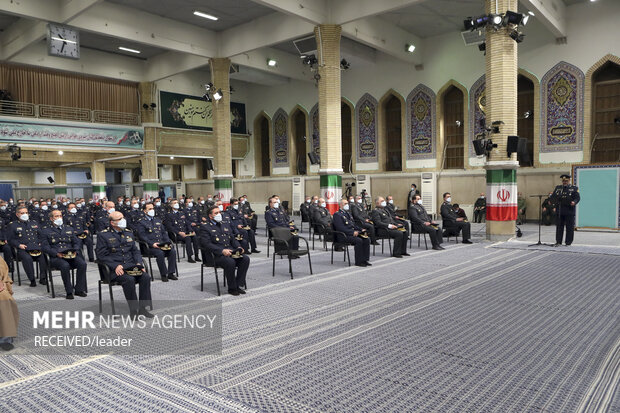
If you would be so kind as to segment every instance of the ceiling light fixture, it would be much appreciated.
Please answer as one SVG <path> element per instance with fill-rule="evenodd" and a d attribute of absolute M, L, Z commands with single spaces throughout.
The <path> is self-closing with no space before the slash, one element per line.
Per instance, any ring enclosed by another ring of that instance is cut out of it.
<path fill-rule="evenodd" d="M 140 54 L 141 52 L 141 51 L 134 49 L 123 47 L 118 47 L 119 50 L 121 50 L 133 53 Z"/>
<path fill-rule="evenodd" d="M 218 101 L 223 98 L 223 94 L 221 89 L 218 89 L 213 95 L 213 100 L 214 98 L 217 102 Z"/>
<path fill-rule="evenodd" d="M 58 155 L 62 155 L 65 153 L 61 150 L 59 150 L 58 153 Z"/>
<path fill-rule="evenodd" d="M 218 17 L 202 12 L 198 11 L 194 11 L 193 14 L 197 16 L 205 18 L 210 20 L 217 21 L 218 19 Z"/>
<path fill-rule="evenodd" d="M 531 11 L 528 11 L 528 14 L 531 16 L 535 16 L 535 13 Z"/>
<path fill-rule="evenodd" d="M 416 45 L 411 44 L 407 44 L 406 47 L 406 51 L 410 53 L 413 53 L 414 52 L 416 47 L 414 46 Z"/>
<path fill-rule="evenodd" d="M 170 156 L 170 160 L 174 160 L 174 156 Z"/>
<path fill-rule="evenodd" d="M 268 59 L 267 61 L 267 65 L 270 67 L 276 67 L 277 65 L 277 61 L 273 59 Z"/>

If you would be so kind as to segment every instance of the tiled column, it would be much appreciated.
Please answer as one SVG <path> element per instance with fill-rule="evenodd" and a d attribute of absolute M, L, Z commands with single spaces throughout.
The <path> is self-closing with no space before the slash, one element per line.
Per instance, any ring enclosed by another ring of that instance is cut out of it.
<path fill-rule="evenodd" d="M 67 197 L 67 187 L 66 172 L 66 168 L 57 167 L 53 169 L 54 173 L 54 186 L 55 200 L 59 200 Z"/>
<path fill-rule="evenodd" d="M 159 181 L 158 176 L 156 143 L 156 129 L 153 127 L 144 127 L 144 143 L 145 155 L 141 157 L 141 181 L 143 184 L 143 196 L 146 201 L 150 201 L 158 196 L 158 185 Z"/>
<path fill-rule="evenodd" d="M 223 96 L 219 101 L 213 100 L 213 133 L 216 139 L 217 145 L 217 152 L 214 163 L 215 169 L 214 181 L 215 191 L 222 200 L 224 207 L 229 206 L 229 201 L 233 194 L 232 175 L 231 132 L 230 101 L 230 83 L 229 79 L 230 59 L 226 58 L 214 58 L 210 60 L 210 65 L 212 76 L 212 82 L 216 90 L 221 89 Z"/>
<path fill-rule="evenodd" d="M 496 121 L 504 122 L 500 127 L 500 133 L 490 135 L 493 141 L 499 146 L 491 152 L 486 163 L 487 175 L 487 207 L 486 230 L 487 240 L 506 240 L 515 235 L 515 221 L 517 217 L 517 198 L 516 171 L 518 164 L 515 152 L 509 158 L 506 153 L 507 141 L 507 136 L 517 134 L 517 78 L 518 74 L 517 53 L 517 44 L 508 34 L 508 28 L 502 28 L 496 31 L 489 27 L 486 32 L 486 121 L 488 125 Z M 486 0 L 486 13 L 501 14 L 509 10 L 510 4 L 515 5 L 515 1 L 505 0 Z"/>
<path fill-rule="evenodd" d="M 92 197 L 95 202 L 106 196 L 106 189 L 105 164 L 104 162 L 100 162 L 94 161 L 91 165 L 92 189 Z"/>
<path fill-rule="evenodd" d="M 318 70 L 320 77 L 318 82 L 319 98 L 319 125 L 321 166 L 319 171 L 320 175 L 320 186 L 321 194 L 326 200 L 328 210 L 332 213 L 338 210 L 338 203 L 342 195 L 342 181 L 341 176 L 342 172 L 341 135 L 341 89 L 340 46 L 341 27 L 337 25 L 321 25 L 314 28 L 319 63 Z"/>

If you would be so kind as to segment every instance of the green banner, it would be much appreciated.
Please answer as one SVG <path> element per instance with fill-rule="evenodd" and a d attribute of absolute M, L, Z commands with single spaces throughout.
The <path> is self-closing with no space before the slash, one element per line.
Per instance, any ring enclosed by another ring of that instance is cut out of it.
<path fill-rule="evenodd" d="M 516 183 L 516 169 L 502 169 L 500 170 L 487 170 L 487 184 L 513 183 Z"/>
<path fill-rule="evenodd" d="M 223 189 L 232 188 L 232 180 L 230 179 L 215 179 L 214 181 L 214 185 L 215 189 Z"/>
<path fill-rule="evenodd" d="M 18 144 L 31 143 L 50 145 L 68 145 L 118 147 L 134 149 L 142 149 L 143 145 L 144 133 L 141 128 L 92 127 L 87 124 L 65 123 L 36 120 L 31 120 L 16 122 L 12 120 L 0 119 L 0 142 L 5 142 Z"/>

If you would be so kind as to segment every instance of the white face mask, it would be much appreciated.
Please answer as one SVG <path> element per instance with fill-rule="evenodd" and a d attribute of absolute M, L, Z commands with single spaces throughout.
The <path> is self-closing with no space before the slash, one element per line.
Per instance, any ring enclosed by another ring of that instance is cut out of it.
<path fill-rule="evenodd" d="M 63 219 L 62 218 L 58 218 L 53 221 L 56 226 L 62 226 L 63 222 Z"/>
<path fill-rule="evenodd" d="M 52 207 L 54 209 L 58 209 L 58 205 L 57 204 L 53 204 Z"/>
<path fill-rule="evenodd" d="M 113 207 L 108 209 L 108 213 L 110 213 L 115 212 L 115 208 Z"/>
<path fill-rule="evenodd" d="M 192 206 L 193 208 L 193 202 L 190 201 L 187 205 L 187 206 L 191 208 Z"/>
<path fill-rule="evenodd" d="M 343 206 L 343 210 L 348 211 L 349 209 L 349 205 L 347 204 Z"/>
<path fill-rule="evenodd" d="M 484 196 L 480 196 L 480 199 L 484 199 L 486 197 Z"/>
<path fill-rule="evenodd" d="M 137 209 L 139 208 L 139 204 L 137 203 L 133 204 L 132 207 L 133 209 Z"/>
<path fill-rule="evenodd" d="M 305 203 L 309 203 L 312 201 L 309 199 L 305 201 L 307 202 Z"/>
<path fill-rule="evenodd" d="M 117 224 L 118 227 L 122 229 L 125 229 L 127 225 L 127 223 L 125 219 L 124 218 L 120 220 Z"/>
<path fill-rule="evenodd" d="M 71 208 L 69 212 L 73 214 L 77 213 L 77 209 L 75 208 Z"/>
<path fill-rule="evenodd" d="M 277 209 L 278 207 L 279 209 L 279 202 L 275 202 L 273 205 L 273 207 Z"/>
<path fill-rule="evenodd" d="M 35 209 L 39 209 L 39 204 L 35 204 L 34 207 Z"/>
<path fill-rule="evenodd" d="M 417 204 L 422 205 L 423 203 L 421 199 L 419 199 L 418 201 L 417 199 Z"/>
<path fill-rule="evenodd" d="M 362 199 L 361 198 L 357 200 L 357 203 L 360 204 L 362 203 Z"/>
<path fill-rule="evenodd" d="M 233 209 L 238 210 L 239 209 L 239 205 L 238 204 L 234 204 L 236 205 L 233 205 Z"/>
<path fill-rule="evenodd" d="M 451 201 L 451 197 L 447 197 L 446 200 L 446 202 L 450 203 Z"/>
<path fill-rule="evenodd" d="M 214 216 L 214 220 L 217 222 L 221 222 L 223 218 L 221 214 L 218 214 Z"/>
<path fill-rule="evenodd" d="M 218 207 L 220 211 L 223 211 L 224 209 L 223 205 L 219 205 Z"/>
<path fill-rule="evenodd" d="M 245 198 L 244 200 L 241 201 L 241 204 L 245 204 L 246 202 Z"/>
<path fill-rule="evenodd" d="M 154 217 L 155 216 L 155 212 L 154 209 L 149 209 L 151 210 L 147 211 L 147 215 L 151 217 Z"/>
<path fill-rule="evenodd" d="M 317 204 L 318 204 L 318 200 L 315 200 L 314 203 Z"/>
<path fill-rule="evenodd" d="M 19 218 L 23 221 L 28 221 L 29 217 L 29 215 L 27 214 L 21 214 Z"/>
<path fill-rule="evenodd" d="M 173 209 L 178 210 L 179 208 L 179 204 L 175 204 L 177 203 L 173 204 Z"/>
<path fill-rule="evenodd" d="M 0 210 L 5 211 L 7 207 L 4 205 L 2 206 L 0 206 Z"/>
<path fill-rule="evenodd" d="M 202 199 L 200 202 L 201 205 L 204 205 L 205 203 L 204 199 L 203 201 Z"/>
<path fill-rule="evenodd" d="M 352 197 L 350 200 L 349 198 L 349 203 L 353 203 L 354 201 L 354 200 Z"/>
<path fill-rule="evenodd" d="M 210 197 L 209 196 L 208 201 L 212 201 L 213 199 L 214 198 Z"/>
<path fill-rule="evenodd" d="M 130 206 L 131 202 L 130 201 L 126 201 L 125 204 L 128 206 Z"/>
<path fill-rule="evenodd" d="M 46 205 L 44 205 L 40 208 L 43 210 L 48 210 L 48 206 Z"/>
<path fill-rule="evenodd" d="M 325 208 L 326 207 L 326 203 L 321 203 L 321 207 Z"/>
<path fill-rule="evenodd" d="M 393 200 L 389 200 L 389 203 L 392 204 L 395 202 Z"/>
<path fill-rule="evenodd" d="M 64 202 L 62 203 L 64 207 L 65 206 L 67 205 L 67 202 Z"/>
<path fill-rule="evenodd" d="M 386 201 L 382 201 L 381 204 L 382 207 L 385 207 L 387 205 Z"/>
<path fill-rule="evenodd" d="M 161 202 L 156 202 L 155 205 L 156 206 L 158 207 L 161 206 Z"/>

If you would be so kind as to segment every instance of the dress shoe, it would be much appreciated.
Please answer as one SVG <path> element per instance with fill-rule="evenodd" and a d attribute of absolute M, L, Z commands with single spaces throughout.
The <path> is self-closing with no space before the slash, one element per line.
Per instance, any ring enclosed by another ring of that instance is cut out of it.
<path fill-rule="evenodd" d="M 261 251 L 256 249 L 252 249 L 252 251 L 250 252 L 257 254 L 261 252 Z"/>
<path fill-rule="evenodd" d="M 169 280 L 178 280 L 178 279 L 174 273 L 169 274 L 167 277 Z"/>
<path fill-rule="evenodd" d="M 564 245 L 569 246 L 571 245 L 571 243 L 567 243 Z"/>
<path fill-rule="evenodd" d="M 412 254 L 407 253 L 404 253 L 400 255 L 406 256 L 410 256 Z"/>
<path fill-rule="evenodd" d="M 375 241 L 370 244 L 372 245 L 381 245 L 379 242 Z"/>
<path fill-rule="evenodd" d="M 188 259 L 189 264 L 190 263 L 196 263 L 196 261 L 190 257 Z"/>
<path fill-rule="evenodd" d="M 241 294 L 237 291 L 239 290 L 228 290 L 228 294 L 235 296 L 237 296 Z"/>
<path fill-rule="evenodd" d="M 76 292 L 75 295 L 81 297 L 87 297 L 87 293 L 85 292 Z"/>
<path fill-rule="evenodd" d="M 439 246 L 440 251 L 441 250 L 445 250 L 445 248 L 441 246 Z"/>
<path fill-rule="evenodd" d="M 168 282 L 168 277 L 166 276 L 162 276 L 161 278 L 162 282 Z"/>
<path fill-rule="evenodd" d="M 462 244 L 471 244 L 473 243 L 469 240 L 464 240 L 463 239 Z"/>
<path fill-rule="evenodd" d="M 367 261 L 364 263 L 368 266 L 372 266 L 373 265 L 369 262 Z"/>
<path fill-rule="evenodd" d="M 13 349 L 14 347 L 15 346 L 11 343 L 2 343 L 1 345 L 0 343 L 0 348 L 4 351 L 9 351 Z"/>
<path fill-rule="evenodd" d="M 40 285 L 45 285 L 43 286 L 47 285 L 48 281 L 47 283 L 47 279 L 40 279 L 39 282 Z"/>
<path fill-rule="evenodd" d="M 94 258 L 89 258 L 89 262 L 95 262 Z"/>
<path fill-rule="evenodd" d="M 71 300 L 75 299 L 74 298 L 74 295 L 72 294 L 67 294 L 66 297 L 66 299 Z"/>
<path fill-rule="evenodd" d="M 367 267 L 367 264 L 365 263 L 361 263 L 359 264 L 355 264 L 355 266 L 362 267 Z"/>
<path fill-rule="evenodd" d="M 239 294 L 246 294 L 246 291 L 240 288 L 238 288 L 237 291 Z"/>
<path fill-rule="evenodd" d="M 35 287 L 37 286 L 36 281 L 32 280 L 34 281 L 31 281 L 30 286 L 31 287 Z"/>
<path fill-rule="evenodd" d="M 196 262 L 201 262 L 201 259 L 200 258 L 196 256 L 195 259 Z"/>
<path fill-rule="evenodd" d="M 148 311 L 144 308 L 142 308 L 138 311 L 138 315 L 141 315 L 147 318 L 154 318 L 154 315 Z"/>
<path fill-rule="evenodd" d="M 435 250 L 442 250 L 444 249 L 438 246 L 433 246 L 432 249 Z"/>
<path fill-rule="evenodd" d="M 393 255 L 394 258 L 403 258 L 402 255 Z"/>

